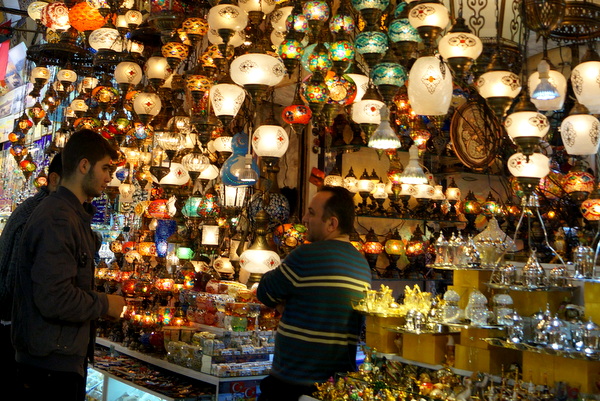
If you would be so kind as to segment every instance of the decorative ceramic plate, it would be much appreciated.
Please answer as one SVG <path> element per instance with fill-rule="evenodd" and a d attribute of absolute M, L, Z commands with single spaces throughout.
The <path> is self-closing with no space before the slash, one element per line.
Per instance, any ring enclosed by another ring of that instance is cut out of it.
<path fill-rule="evenodd" d="M 460 161 L 466 166 L 475 171 L 482 172 L 493 163 L 498 153 L 503 133 L 503 128 L 486 105 L 481 103 L 484 99 L 479 97 L 477 100 L 470 100 L 456 110 L 451 120 L 450 137 L 455 152 Z"/>

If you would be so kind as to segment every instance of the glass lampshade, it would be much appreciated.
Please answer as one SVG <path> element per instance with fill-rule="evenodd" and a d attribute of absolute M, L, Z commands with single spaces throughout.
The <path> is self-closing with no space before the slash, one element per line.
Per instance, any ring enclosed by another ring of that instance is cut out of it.
<path fill-rule="evenodd" d="M 171 162 L 169 166 L 169 161 L 163 162 L 163 166 L 168 167 L 170 172 L 157 183 L 160 185 L 173 185 L 180 186 L 184 185 L 188 183 L 190 179 L 188 172 L 181 163 Z"/>
<path fill-rule="evenodd" d="M 133 106 L 135 113 L 139 115 L 142 114 L 154 116 L 158 115 L 162 107 L 162 103 L 158 94 L 151 92 L 140 92 L 134 99 Z"/>
<path fill-rule="evenodd" d="M 196 172 L 200 173 L 210 165 L 210 159 L 197 149 L 193 149 L 195 150 L 182 156 L 181 163 L 185 169 L 189 172 Z"/>
<path fill-rule="evenodd" d="M 71 26 L 80 32 L 88 32 L 103 27 L 106 21 L 105 19 L 96 8 L 90 6 L 87 2 L 83 1 L 72 6 L 69 11 L 69 19 Z M 34 2 L 33 4 L 38 2 Z"/>
<path fill-rule="evenodd" d="M 389 0 L 352 0 L 351 3 L 354 8 L 358 11 L 369 9 L 375 9 L 383 11 L 387 8 L 390 2 Z"/>
<path fill-rule="evenodd" d="M 325 176 L 323 183 L 327 186 L 343 186 L 343 178 L 338 170 L 335 166 L 329 174 Z"/>
<path fill-rule="evenodd" d="M 238 47 L 242 45 L 245 41 L 246 35 L 244 30 L 240 30 L 233 33 L 229 39 L 228 46 Z M 220 45 L 224 43 L 222 38 L 215 29 L 208 29 L 207 37 L 210 43 L 216 45 Z"/>
<path fill-rule="evenodd" d="M 166 58 L 158 56 L 153 56 L 148 59 L 144 65 L 144 73 L 148 79 L 153 79 L 166 80 L 173 72 Z"/>
<path fill-rule="evenodd" d="M 355 103 L 361 101 L 367 90 L 369 81 L 369 77 L 363 74 L 355 73 L 347 73 L 346 75 L 350 77 L 354 82 L 357 88 L 357 92 L 356 96 L 354 100 Z"/>
<path fill-rule="evenodd" d="M 361 54 L 383 54 L 387 51 L 388 47 L 388 38 L 386 34 L 382 32 L 372 31 L 365 31 L 367 32 L 362 32 L 357 35 L 354 42 L 356 51 Z"/>
<path fill-rule="evenodd" d="M 580 105 L 576 105 L 568 116 L 562 121 L 560 130 L 563 143 L 568 154 L 573 155 L 591 155 L 597 153 L 600 143 L 600 122 L 597 118 L 586 112 L 588 108 L 585 108 Z"/>
<path fill-rule="evenodd" d="M 221 206 L 226 208 L 237 207 L 242 207 L 244 204 L 248 190 L 248 187 L 244 186 L 238 186 L 222 185 L 221 188 L 220 198 L 221 200 Z"/>
<path fill-rule="evenodd" d="M 330 19 L 329 26 L 330 31 L 335 34 L 343 32 L 346 33 L 353 33 L 355 29 L 356 24 L 353 17 L 348 13 L 340 12 L 341 6 L 335 15 Z"/>
<path fill-rule="evenodd" d="M 511 139 L 516 142 L 518 138 L 525 137 L 534 137 L 543 138 L 548 132 L 550 128 L 549 122 L 546 116 L 536 111 L 530 110 L 525 111 L 517 111 L 508 115 L 505 120 L 504 123 L 507 133 Z"/>
<path fill-rule="evenodd" d="M 330 9 L 327 2 L 318 0 L 311 0 L 303 3 L 302 9 L 305 17 L 310 21 L 328 21 L 330 14 Z"/>
<path fill-rule="evenodd" d="M 245 97 L 245 93 L 244 89 L 237 85 L 224 83 L 214 85 L 210 88 L 209 95 L 212 107 L 216 116 L 228 116 L 235 117 L 243 104 Z"/>
<path fill-rule="evenodd" d="M 359 101 L 352 104 L 352 120 L 358 124 L 380 124 L 381 120 L 380 109 L 385 105 L 382 101 L 374 99 L 365 99 L 360 101 Z"/>
<path fill-rule="evenodd" d="M 56 75 L 56 79 L 61 83 L 65 82 L 72 83 L 76 81 L 78 77 L 76 72 L 72 70 L 64 68 L 59 70 Z"/>
<path fill-rule="evenodd" d="M 388 34 L 390 41 L 394 43 L 401 42 L 416 42 L 420 43 L 422 40 L 417 31 L 415 27 L 410 24 L 408 18 L 399 18 L 393 20 L 390 24 L 388 28 Z"/>
<path fill-rule="evenodd" d="M 55 31 L 66 30 L 70 28 L 69 17 L 69 8 L 62 2 L 55 2 L 50 4 L 49 4 L 41 9 L 41 13 L 40 20 L 43 25 L 50 29 Z"/>
<path fill-rule="evenodd" d="M 419 162 L 419 152 L 418 148 L 413 144 L 409 149 L 409 161 L 407 165 L 401 174 L 399 179 L 402 184 L 424 184 L 428 183 L 428 179 L 423 170 Z"/>
<path fill-rule="evenodd" d="M 136 63 L 127 61 L 118 63 L 115 69 L 114 75 L 115 81 L 119 84 L 125 84 L 136 85 L 140 83 L 143 76 L 142 68 Z"/>
<path fill-rule="evenodd" d="M 212 164 L 210 164 L 207 168 L 202 171 L 199 177 L 199 179 L 209 180 L 209 181 L 214 179 L 218 177 L 219 175 L 219 171 L 218 167 Z"/>
<path fill-rule="evenodd" d="M 417 199 L 430 199 L 434 196 L 435 192 L 435 190 L 433 186 L 427 183 L 423 183 L 425 184 L 415 184 L 416 193 L 413 196 Z"/>
<path fill-rule="evenodd" d="M 75 113 L 85 113 L 88 109 L 89 107 L 84 99 L 80 97 L 76 98 L 71 102 L 70 106 Z"/>
<path fill-rule="evenodd" d="M 213 146 L 216 152 L 232 152 L 232 141 L 233 137 L 231 136 L 219 136 L 213 140 Z"/>
<path fill-rule="evenodd" d="M 447 60 L 451 58 L 463 57 L 474 60 L 477 59 L 483 50 L 483 45 L 481 39 L 472 33 L 464 32 L 450 32 L 442 37 L 439 42 L 438 47 L 441 56 Z"/>
<path fill-rule="evenodd" d="M 396 133 L 392 128 L 389 121 L 389 112 L 387 106 L 385 106 L 380 109 L 381 119 L 380 125 L 370 137 L 368 141 L 368 147 L 376 149 L 397 149 L 402 145 Z"/>
<path fill-rule="evenodd" d="M 143 20 L 143 16 L 141 12 L 137 10 L 129 9 L 125 14 L 125 18 L 127 23 L 131 28 L 135 28 L 141 24 Z"/>
<path fill-rule="evenodd" d="M 283 121 L 293 126 L 296 125 L 306 125 L 309 123 L 312 116 L 312 111 L 306 105 L 294 102 L 295 103 L 291 105 L 286 107 L 282 110 L 282 117 Z"/>
<path fill-rule="evenodd" d="M 239 0 L 238 3 L 239 7 L 243 9 L 246 13 L 255 12 L 261 12 L 266 15 L 271 13 L 275 8 L 276 4 L 274 0 Z"/>
<path fill-rule="evenodd" d="M 600 221 L 600 192 L 597 187 L 589 194 L 589 197 L 581 203 L 580 209 L 584 218 L 589 221 Z"/>
<path fill-rule="evenodd" d="M 283 41 L 284 41 L 286 37 L 286 33 L 281 31 L 273 30 L 270 35 L 271 43 L 275 46 L 280 46 Z"/>
<path fill-rule="evenodd" d="M 576 164 L 565 176 L 563 183 L 563 188 L 565 192 L 569 194 L 578 193 L 583 193 L 588 194 L 592 192 L 594 188 L 594 183 L 595 181 L 594 176 L 587 171 Z"/>
<path fill-rule="evenodd" d="M 281 7 L 273 11 L 270 15 L 270 19 L 273 29 L 279 31 L 283 32 L 287 31 L 286 21 L 288 17 L 291 13 L 294 7 L 292 6 L 284 6 L 286 7 Z"/>
<path fill-rule="evenodd" d="M 320 72 L 324 75 L 332 68 L 333 62 L 331 55 L 324 43 L 319 42 L 319 43 L 308 46 L 304 51 L 301 58 L 301 64 L 304 69 L 312 73 Z"/>
<path fill-rule="evenodd" d="M 571 73 L 571 81 L 576 98 L 579 102 L 587 107 L 590 113 L 595 114 L 600 114 L 600 86 L 599 82 L 600 78 L 600 61 L 594 60 L 583 62 L 574 67 Z"/>
<path fill-rule="evenodd" d="M 552 69 L 548 73 L 549 77 L 547 78 L 549 83 L 555 87 L 558 92 L 559 96 L 555 98 L 546 100 L 531 98 L 531 100 L 539 111 L 553 111 L 562 109 L 565 101 L 567 88 L 567 80 L 563 74 L 556 70 Z M 534 90 L 541 82 L 539 71 L 535 71 L 528 77 L 528 85 L 530 97 L 531 97 Z"/>
<path fill-rule="evenodd" d="M 263 249 L 246 249 L 240 256 L 240 266 L 249 273 L 257 273 L 262 274 L 274 269 L 280 265 L 281 261 L 279 255 L 274 251 Z"/>
<path fill-rule="evenodd" d="M 448 9 L 443 4 L 436 2 L 420 2 L 409 11 L 409 21 L 411 25 L 417 29 L 421 27 L 436 27 L 444 30 L 450 21 Z"/>
<path fill-rule="evenodd" d="M 328 46 L 332 61 L 353 61 L 355 56 L 355 51 L 353 43 L 348 40 L 337 40 L 339 41 L 329 42 L 325 45 Z"/>
<path fill-rule="evenodd" d="M 224 29 L 233 31 L 234 32 L 242 30 L 245 28 L 248 22 L 248 14 L 241 8 L 232 4 L 220 4 L 212 7 L 209 11 L 207 19 L 210 28 L 216 30 Z"/>
<path fill-rule="evenodd" d="M 280 83 L 285 75 L 286 71 L 285 66 L 280 59 L 266 54 L 258 53 L 248 53 L 234 59 L 231 63 L 231 77 L 235 83 L 241 86 L 250 85 L 260 85 L 273 86 Z"/>
<path fill-rule="evenodd" d="M 304 47 L 301 42 L 301 41 L 295 38 L 285 38 L 278 47 L 277 50 L 278 55 L 283 59 L 289 59 L 300 60 L 304 53 Z"/>
<path fill-rule="evenodd" d="M 96 50 L 112 50 L 116 52 L 121 52 L 123 49 L 123 44 L 120 33 L 115 28 L 107 27 L 103 27 L 93 31 L 88 38 L 88 42 L 90 46 Z"/>
<path fill-rule="evenodd" d="M 517 178 L 521 177 L 528 178 L 535 178 L 539 180 L 549 174 L 550 170 L 548 157 L 540 153 L 534 153 L 527 158 L 526 156 L 519 152 L 514 154 L 509 158 L 507 163 L 510 173 Z"/>
<path fill-rule="evenodd" d="M 514 98 L 521 92 L 521 80 L 517 75 L 509 71 L 487 71 L 481 75 L 476 84 L 478 90 L 481 96 L 485 98 L 496 97 L 503 97 Z"/>
<path fill-rule="evenodd" d="M 409 75 L 407 89 L 409 101 L 414 112 L 419 115 L 444 115 L 448 112 L 452 98 L 453 85 L 452 76 L 447 65 L 443 65 L 441 60 L 433 56 L 424 56 L 417 59 L 411 68 Z"/>
<path fill-rule="evenodd" d="M 371 71 L 371 78 L 375 86 L 384 85 L 389 85 L 398 87 L 403 86 L 406 80 L 407 76 L 406 71 L 402 65 L 398 63 L 388 62 L 383 62 L 377 64 Z"/>
<path fill-rule="evenodd" d="M 47 82 L 50 77 L 50 70 L 47 68 L 42 66 L 38 66 L 38 67 L 33 68 L 30 75 L 30 80 L 32 83 L 36 83 L 38 81 L 43 84 Z"/>
<path fill-rule="evenodd" d="M 32 20 L 37 21 L 41 19 L 41 16 L 43 8 L 47 6 L 49 3 L 44 1 L 34 1 L 28 4 L 27 11 L 28 15 Z"/>
<path fill-rule="evenodd" d="M 255 152 L 259 157 L 272 157 L 281 158 L 285 153 L 289 145 L 289 139 L 286 131 L 281 126 L 273 125 L 260 125 L 255 131 L 252 136 L 252 145 Z"/>

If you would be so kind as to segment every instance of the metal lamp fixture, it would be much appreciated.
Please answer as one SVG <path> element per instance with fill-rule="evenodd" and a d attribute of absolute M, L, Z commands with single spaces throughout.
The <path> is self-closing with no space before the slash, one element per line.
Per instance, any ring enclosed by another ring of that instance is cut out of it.
<path fill-rule="evenodd" d="M 539 111 L 553 111 L 562 109 L 565 101 L 567 89 L 567 79 L 562 73 L 553 68 L 552 64 L 547 59 L 543 58 L 538 65 L 537 70 L 530 75 L 528 79 L 528 84 L 531 100 Z"/>

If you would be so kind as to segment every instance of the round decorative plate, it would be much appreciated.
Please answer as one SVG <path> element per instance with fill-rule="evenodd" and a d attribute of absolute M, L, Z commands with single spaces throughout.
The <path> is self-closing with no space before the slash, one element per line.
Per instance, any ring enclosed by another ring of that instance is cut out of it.
<path fill-rule="evenodd" d="M 471 99 L 461 106 L 455 111 L 451 121 L 450 132 L 450 138 L 455 152 L 457 156 L 463 164 L 471 169 L 479 172 L 483 171 L 491 165 L 498 154 L 504 129 L 486 105 L 479 102 L 484 102 L 483 97 L 476 100 Z"/>

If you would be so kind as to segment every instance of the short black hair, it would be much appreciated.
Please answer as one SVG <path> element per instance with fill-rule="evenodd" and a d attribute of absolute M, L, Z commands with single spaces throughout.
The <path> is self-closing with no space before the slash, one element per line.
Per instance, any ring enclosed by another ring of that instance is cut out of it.
<path fill-rule="evenodd" d="M 62 176 L 62 158 L 60 153 L 57 153 L 52 159 L 48 167 L 48 175 L 52 174 L 50 173 L 55 173 L 59 175 L 60 176 Z"/>
<path fill-rule="evenodd" d="M 343 187 L 335 186 L 322 186 L 317 192 L 328 192 L 332 194 L 325 202 L 323 213 L 323 220 L 332 217 L 336 217 L 338 220 L 338 225 L 339 229 L 342 234 L 349 234 L 354 231 L 355 209 L 353 194 Z"/>
<path fill-rule="evenodd" d="M 79 163 L 82 159 L 87 159 L 93 166 L 100 160 L 107 156 L 114 160 L 118 159 L 118 153 L 107 140 L 103 138 L 100 134 L 88 129 L 83 129 L 72 134 L 68 140 L 62 152 L 62 157 L 63 173 L 64 177 L 70 177 L 76 170 Z"/>

